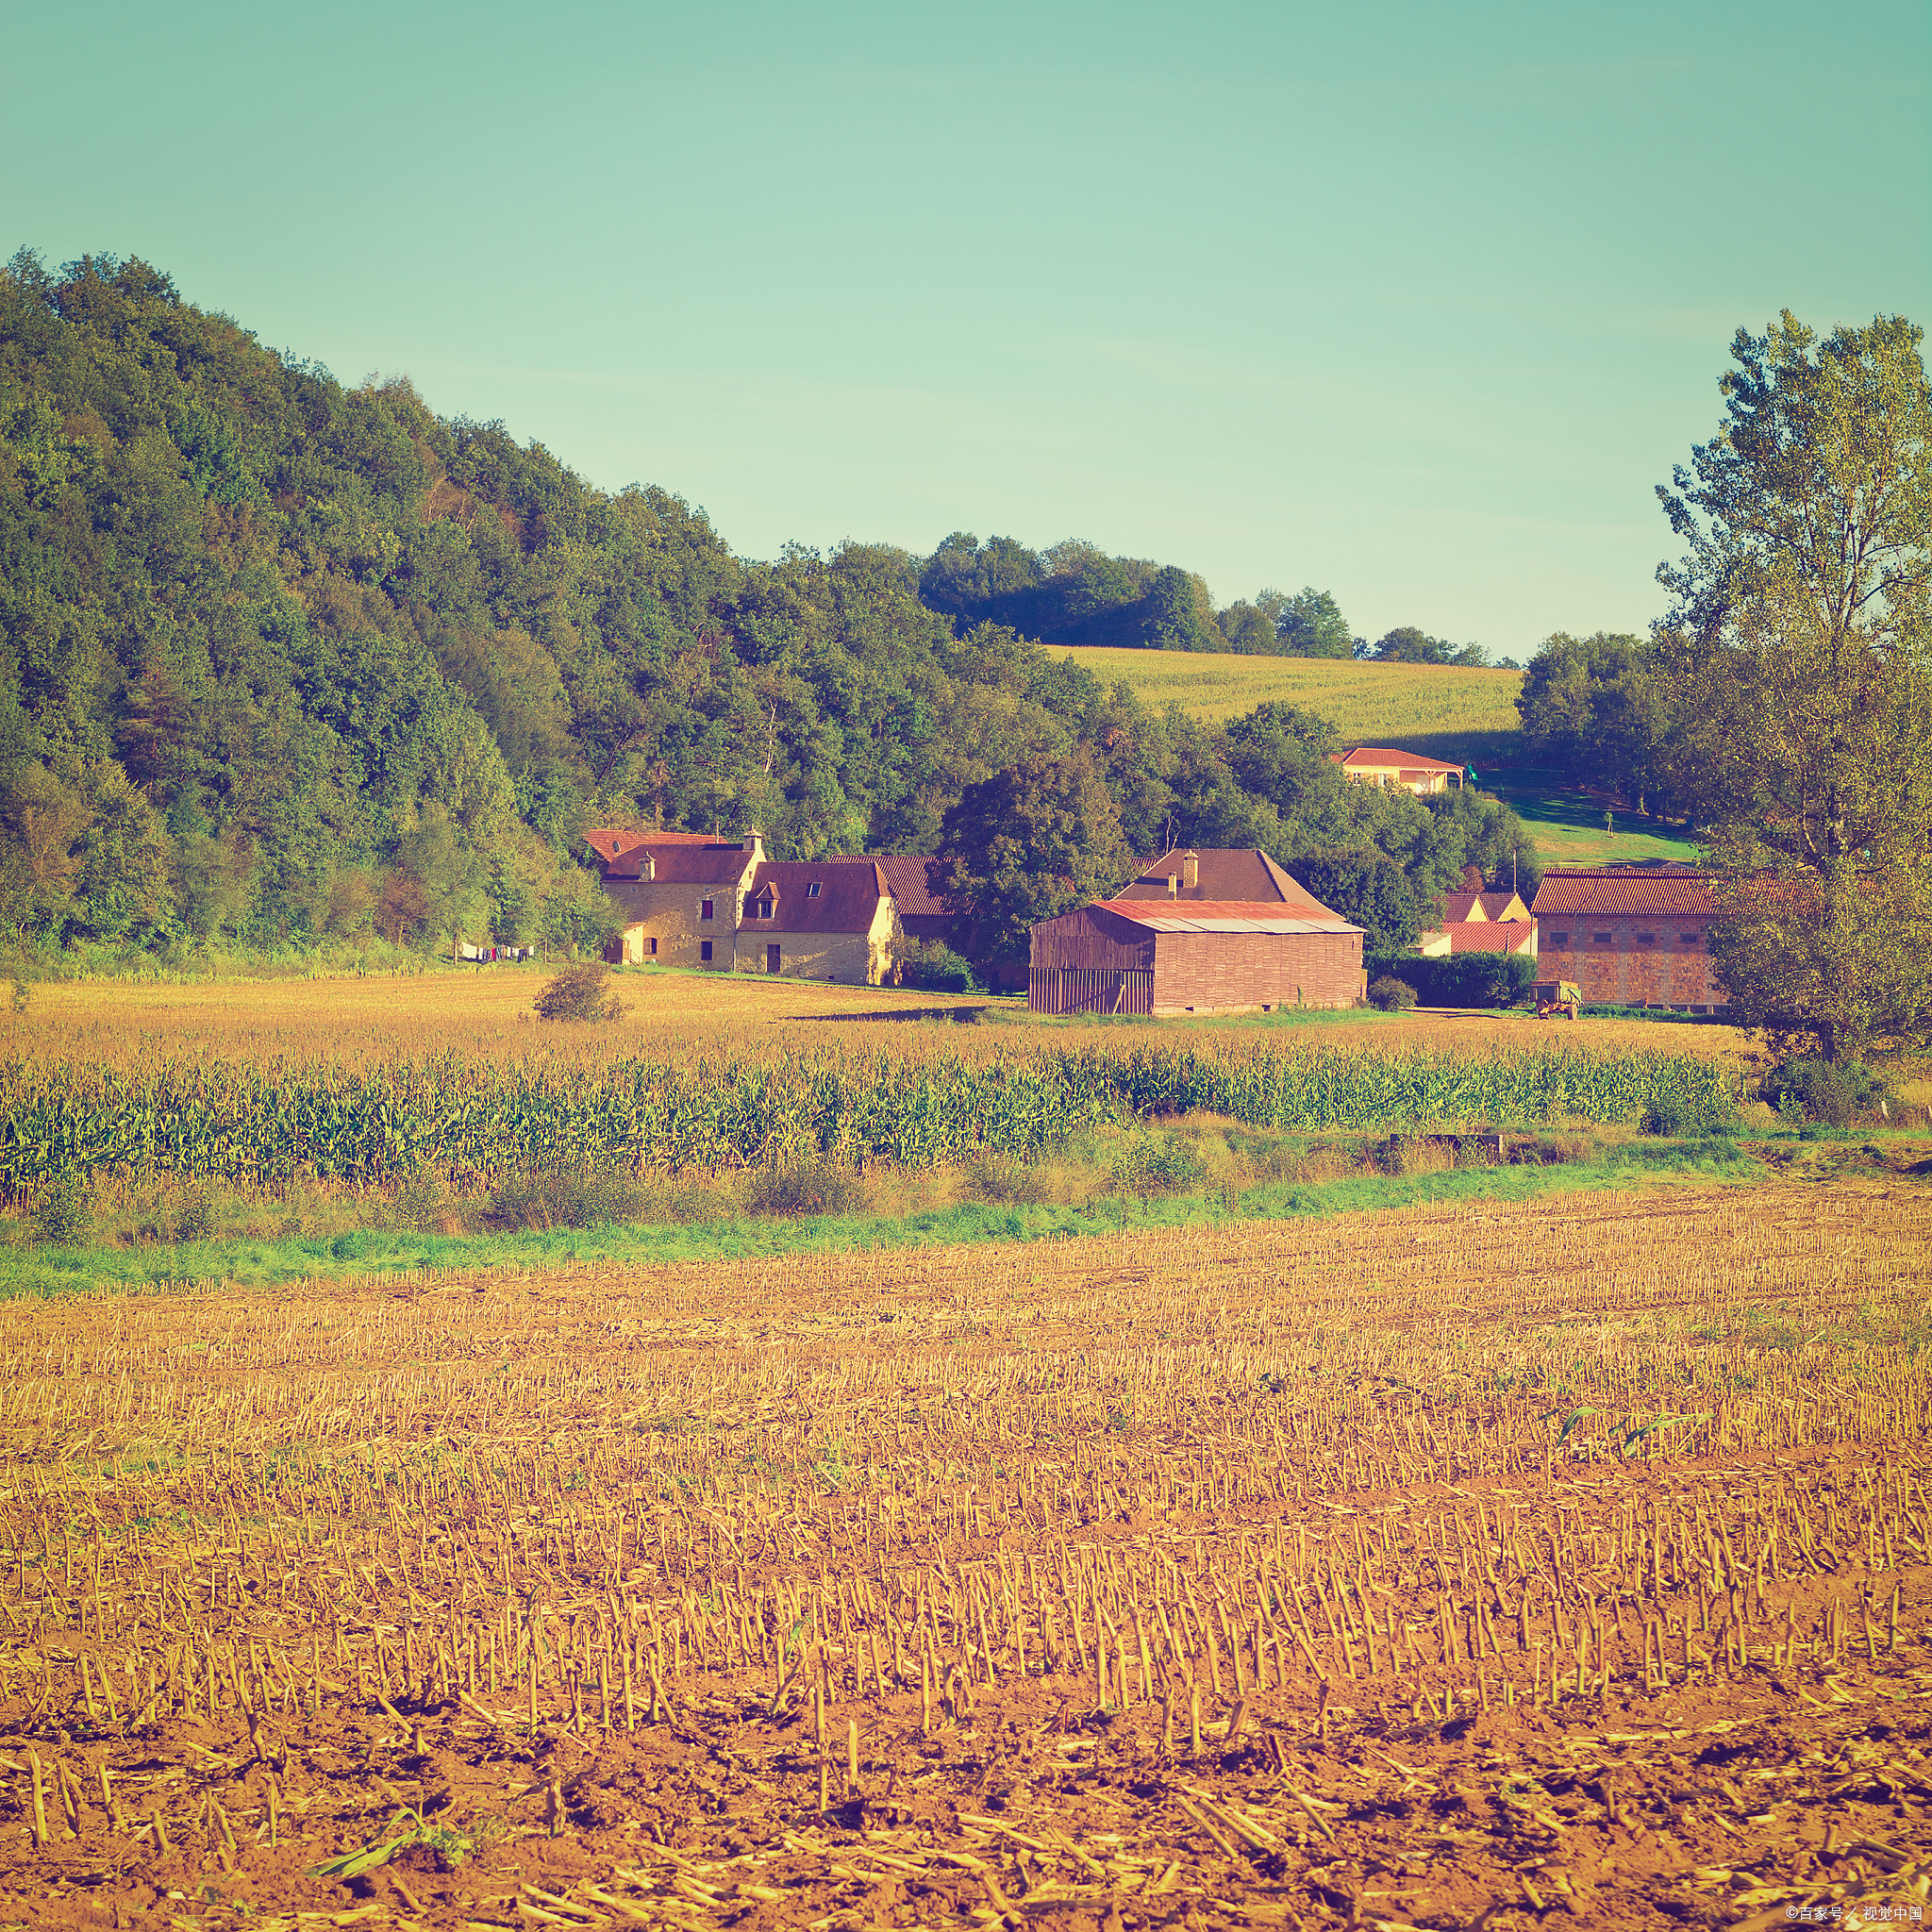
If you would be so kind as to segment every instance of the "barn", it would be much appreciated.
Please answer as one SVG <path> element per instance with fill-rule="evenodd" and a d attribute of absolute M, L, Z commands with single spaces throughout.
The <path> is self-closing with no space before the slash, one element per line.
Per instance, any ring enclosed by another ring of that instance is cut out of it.
<path fill-rule="evenodd" d="M 1300 902 L 1116 900 L 1097 902 L 1032 927 L 1027 1002 L 1034 1012 L 1164 1015 L 1274 1009 L 1278 1007 L 1352 1008 L 1363 994 L 1363 932 L 1308 897 Z"/>

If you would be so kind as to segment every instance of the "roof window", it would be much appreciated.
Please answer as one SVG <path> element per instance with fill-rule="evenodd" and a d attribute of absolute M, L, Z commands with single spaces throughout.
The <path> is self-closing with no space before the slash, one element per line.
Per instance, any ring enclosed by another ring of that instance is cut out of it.
<path fill-rule="evenodd" d="M 821 895 L 822 882 L 818 880 L 812 880 L 808 883 L 807 895 L 808 899 L 815 899 Z"/>

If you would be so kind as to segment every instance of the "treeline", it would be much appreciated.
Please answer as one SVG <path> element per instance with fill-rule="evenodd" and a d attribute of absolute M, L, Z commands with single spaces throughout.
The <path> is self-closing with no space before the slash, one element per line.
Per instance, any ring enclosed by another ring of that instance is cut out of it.
<path fill-rule="evenodd" d="M 1165 614 L 1141 641 L 1338 653 L 1348 627 L 1319 592 L 1211 611 L 1197 579 L 1068 544 L 1042 554 L 956 537 L 927 559 L 881 544 L 741 559 L 683 498 L 653 486 L 605 493 L 498 425 L 436 416 L 405 377 L 354 388 L 180 298 L 166 275 L 141 261 L 89 258 L 56 273 L 24 253 L 0 275 L 0 945 L 175 951 L 392 941 L 443 949 L 458 938 L 583 949 L 602 941 L 609 914 L 578 841 L 594 823 L 762 832 L 778 855 L 934 850 L 1004 773 L 1051 766 L 1102 790 L 1106 849 L 1145 856 L 1175 843 L 1264 846 L 1287 861 L 1324 858 L 1339 909 L 1359 912 L 1378 945 L 1400 945 L 1466 866 L 1533 881 L 1534 856 L 1507 809 L 1473 791 L 1425 803 L 1346 784 L 1328 761 L 1336 738 L 1321 720 L 1274 705 L 1219 728 L 1148 707 L 1041 646 Z"/>

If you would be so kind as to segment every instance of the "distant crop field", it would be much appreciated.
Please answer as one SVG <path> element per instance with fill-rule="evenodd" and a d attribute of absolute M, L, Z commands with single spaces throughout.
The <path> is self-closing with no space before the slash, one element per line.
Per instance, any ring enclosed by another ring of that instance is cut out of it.
<path fill-rule="evenodd" d="M 1158 707 L 1175 702 L 1190 715 L 1217 723 L 1244 713 L 1265 701 L 1282 702 L 1314 711 L 1333 723 L 1347 744 L 1385 743 L 1443 758 L 1485 760 L 1518 756 L 1521 748 L 1520 724 L 1514 706 L 1523 674 L 1426 666 L 1384 666 L 1348 661 L 1084 647 L 1068 653 L 1105 683 L 1124 681 L 1145 701 Z"/>

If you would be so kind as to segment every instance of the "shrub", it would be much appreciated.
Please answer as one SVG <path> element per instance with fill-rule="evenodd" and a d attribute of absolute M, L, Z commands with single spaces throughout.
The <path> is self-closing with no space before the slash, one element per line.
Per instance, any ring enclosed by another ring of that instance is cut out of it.
<path fill-rule="evenodd" d="M 1001 1150 L 982 1149 L 970 1156 L 962 1165 L 963 1177 L 972 1192 L 979 1199 L 996 1203 L 1021 1203 L 1036 1201 L 1046 1197 L 1041 1178 L 1034 1164 L 1022 1158 Z"/>
<path fill-rule="evenodd" d="M 32 1224 L 36 1241 L 67 1247 L 84 1243 L 92 1228 L 92 1204 L 88 1177 L 76 1170 L 69 1169 L 57 1174 L 42 1188 Z"/>
<path fill-rule="evenodd" d="M 908 988 L 938 992 L 962 993 L 979 991 L 971 963 L 941 940 L 910 940 L 897 952 L 900 984 Z"/>
<path fill-rule="evenodd" d="M 1385 974 L 1373 981 L 1368 987 L 1367 997 L 1372 1005 L 1384 1012 L 1399 1012 L 1410 1010 L 1416 1006 L 1418 997 L 1415 988 L 1403 979 Z"/>
<path fill-rule="evenodd" d="M 1117 1178 L 1129 1191 L 1145 1195 L 1180 1193 L 1200 1185 L 1206 1177 L 1206 1169 L 1199 1150 L 1188 1141 L 1160 1136 L 1137 1140 L 1128 1146 L 1112 1165 Z"/>
<path fill-rule="evenodd" d="M 211 1191 L 205 1183 L 192 1184 L 180 1192 L 178 1199 L 174 1239 L 178 1241 L 194 1241 L 208 1239 L 214 1231 L 214 1208 Z"/>
<path fill-rule="evenodd" d="M 640 1219 L 646 1203 L 645 1190 L 633 1176 L 608 1169 L 594 1168 L 582 1170 L 535 1169 L 513 1174 L 492 1191 L 489 1220 L 499 1229 L 582 1228 Z"/>
<path fill-rule="evenodd" d="M 1781 1064 L 1763 1083 L 1764 1097 L 1774 1104 L 1785 1117 L 1804 1119 L 1832 1126 L 1844 1126 L 1874 1113 L 1889 1113 L 1890 1089 L 1883 1078 L 1869 1069 L 1853 1062 L 1831 1063 L 1816 1058 L 1795 1058 Z"/>
<path fill-rule="evenodd" d="M 547 982 L 533 1005 L 542 1020 L 582 1022 L 615 1021 L 625 1009 L 608 984 L 609 968 L 601 961 L 588 961 L 566 967 Z"/>
<path fill-rule="evenodd" d="M 1432 1006 L 1499 1008 L 1511 1006 L 1526 996 L 1538 974 L 1538 961 L 1524 955 L 1471 953 L 1447 957 L 1383 956 L 1369 960 L 1372 973 L 1400 979 L 1411 987 L 1421 1000 Z"/>
<path fill-rule="evenodd" d="M 743 1204 L 751 1212 L 777 1216 L 797 1216 L 853 1212 L 867 1205 L 863 1179 L 850 1165 L 821 1154 L 754 1170 L 747 1176 L 741 1193 Z"/>

